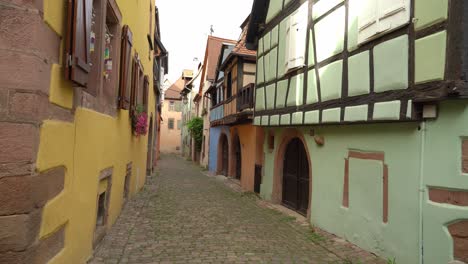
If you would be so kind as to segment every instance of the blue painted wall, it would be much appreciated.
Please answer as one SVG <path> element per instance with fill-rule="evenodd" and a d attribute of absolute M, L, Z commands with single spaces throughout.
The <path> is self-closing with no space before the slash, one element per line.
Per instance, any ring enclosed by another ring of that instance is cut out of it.
<path fill-rule="evenodd" d="M 230 142 L 230 131 L 228 126 L 219 126 L 217 127 L 211 127 L 210 130 L 210 138 L 209 157 L 209 161 L 208 168 L 210 172 L 215 173 L 216 173 L 217 166 L 218 148 L 219 140 L 221 133 L 225 133 L 226 134 L 228 138 L 228 142 Z"/>

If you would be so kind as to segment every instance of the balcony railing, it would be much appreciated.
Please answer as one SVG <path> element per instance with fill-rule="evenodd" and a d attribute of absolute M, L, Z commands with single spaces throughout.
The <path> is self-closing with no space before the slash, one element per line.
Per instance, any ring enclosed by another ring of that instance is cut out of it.
<path fill-rule="evenodd" d="M 221 104 L 211 109 L 210 114 L 210 122 L 216 121 L 224 118 L 224 104 Z"/>
<path fill-rule="evenodd" d="M 241 89 L 237 94 L 237 112 L 240 112 L 246 109 L 252 109 L 254 105 L 253 97 L 254 93 L 254 85 L 255 84 L 251 83 Z"/>

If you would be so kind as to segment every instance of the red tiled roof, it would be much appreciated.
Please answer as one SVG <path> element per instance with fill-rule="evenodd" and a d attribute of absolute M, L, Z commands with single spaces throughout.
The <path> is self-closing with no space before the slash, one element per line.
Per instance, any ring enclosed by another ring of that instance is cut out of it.
<path fill-rule="evenodd" d="M 221 49 L 222 44 L 225 43 L 235 44 L 237 42 L 234 40 L 224 39 L 216 37 L 210 36 L 208 38 L 207 44 L 207 48 L 208 54 L 205 55 L 205 61 L 204 65 L 206 65 L 206 79 L 209 80 L 214 80 L 215 78 L 217 63 L 218 59 L 220 55 Z"/>
<path fill-rule="evenodd" d="M 181 78 L 179 78 L 176 82 L 171 85 L 165 92 L 165 99 L 171 99 L 180 100 L 181 96 L 180 93 L 183 89 L 185 84 L 185 81 Z"/>
<path fill-rule="evenodd" d="M 225 43 L 235 44 L 237 42 L 234 40 L 226 39 L 213 36 L 208 36 L 206 47 L 205 55 L 203 65 L 203 70 L 202 75 L 200 81 L 200 88 L 199 93 L 201 96 L 202 92 L 205 79 L 206 80 L 214 80 L 215 78 L 218 59 L 220 55 L 221 51 L 221 46 Z"/>
<path fill-rule="evenodd" d="M 239 55 L 254 56 L 256 56 L 256 51 L 254 50 L 248 50 L 246 47 L 246 39 L 248 28 L 248 27 L 246 24 L 243 29 L 239 40 L 234 48 L 232 52 Z"/>

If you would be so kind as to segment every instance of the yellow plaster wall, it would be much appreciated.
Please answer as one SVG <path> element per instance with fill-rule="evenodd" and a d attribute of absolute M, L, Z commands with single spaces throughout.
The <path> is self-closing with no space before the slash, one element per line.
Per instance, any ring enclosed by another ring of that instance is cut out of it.
<path fill-rule="evenodd" d="M 95 227 L 99 186 L 99 176 L 102 170 L 113 167 L 109 209 L 108 228 L 115 222 L 122 208 L 124 184 L 127 163 L 132 162 L 132 176 L 130 184 L 130 195 L 135 194 L 145 184 L 146 172 L 147 136 L 137 138 L 132 135 L 128 110 L 120 110 L 115 118 L 89 109 L 78 107 L 75 111 L 74 122 L 70 123 L 45 119 L 41 127 L 40 141 L 36 167 L 38 173 L 61 165 L 66 168 L 64 190 L 44 206 L 40 234 L 40 239 L 46 238 L 65 226 L 65 240 L 64 249 L 48 263 L 85 263 L 92 254 L 92 245 Z M 149 116 L 154 115 L 155 99 L 153 91 L 152 58 L 149 54 L 147 35 L 149 31 L 150 5 L 154 0 L 116 0 L 122 15 L 121 26 L 128 24 L 134 35 L 134 46 L 132 52 L 138 51 L 145 72 L 150 78 L 149 109 Z M 63 67 L 55 63 L 51 69 L 50 102 L 65 108 L 73 108 L 73 92 L 71 83 L 63 79 Z M 57 5 L 54 0 L 44 0 L 44 22 L 61 36 L 67 35 L 63 26 L 66 14 L 65 5 Z M 152 20 L 154 31 L 154 6 Z"/>

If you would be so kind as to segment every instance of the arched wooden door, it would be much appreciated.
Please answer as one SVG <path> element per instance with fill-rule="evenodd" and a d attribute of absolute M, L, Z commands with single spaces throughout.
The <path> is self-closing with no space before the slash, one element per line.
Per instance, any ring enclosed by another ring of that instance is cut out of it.
<path fill-rule="evenodd" d="M 223 134 L 221 137 L 221 142 L 220 140 L 221 146 L 221 156 L 220 154 L 221 160 L 221 174 L 223 175 L 227 175 L 228 171 L 228 160 L 229 154 L 228 141 L 226 135 Z"/>
<path fill-rule="evenodd" d="M 287 146 L 284 158 L 282 194 L 282 204 L 306 216 L 309 203 L 309 165 L 307 155 L 302 141 L 298 138 L 294 138 Z"/>
<path fill-rule="evenodd" d="M 235 149 L 235 153 L 236 171 L 235 178 L 239 180 L 241 179 L 242 164 L 242 160 L 241 147 L 240 140 L 238 136 L 236 136 L 234 144 Z"/>

